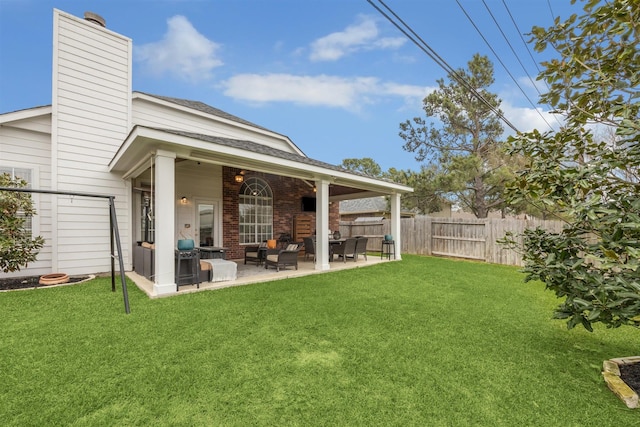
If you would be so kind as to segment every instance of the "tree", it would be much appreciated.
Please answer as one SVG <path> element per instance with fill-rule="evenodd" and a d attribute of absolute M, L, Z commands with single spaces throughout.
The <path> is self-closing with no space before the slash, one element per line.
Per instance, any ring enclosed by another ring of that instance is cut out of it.
<path fill-rule="evenodd" d="M 448 194 L 464 208 L 471 211 L 479 218 L 486 218 L 489 211 L 501 208 L 504 202 L 502 195 L 505 181 L 511 175 L 505 165 L 503 150 L 504 144 L 500 139 L 504 129 L 493 110 L 499 107 L 500 101 L 496 95 L 489 92 L 488 88 L 494 81 L 492 64 L 487 57 L 476 54 L 468 64 L 468 70 L 460 69 L 455 74 L 464 78 L 494 109 L 490 107 L 467 89 L 467 85 L 459 84 L 459 78 L 449 75 L 449 82 L 445 83 L 443 79 L 438 80 L 438 89 L 423 99 L 423 109 L 427 118 L 433 119 L 428 123 L 424 117 L 417 117 L 400 124 L 400 136 L 405 142 L 403 149 L 416 153 L 416 160 L 420 162 L 424 161 L 437 168 L 441 189 Z M 435 121 L 439 121 L 440 127 L 436 126 Z"/>
<path fill-rule="evenodd" d="M 426 214 L 441 211 L 445 206 L 448 203 L 439 190 L 437 178 L 437 170 L 433 167 L 428 167 L 423 165 L 418 173 L 411 170 L 398 170 L 392 167 L 383 175 L 387 178 L 393 181 L 407 185 L 413 188 L 415 192 L 403 195 L 401 204 L 404 209 L 422 214 Z"/>
<path fill-rule="evenodd" d="M 348 158 L 343 160 L 341 166 L 349 170 L 367 175 L 374 177 L 380 177 L 382 174 L 382 170 L 380 166 L 371 158 L 363 158 L 359 159 L 355 158 Z"/>
<path fill-rule="evenodd" d="M 549 84 L 549 91 L 540 98 L 565 117 L 565 124 L 559 131 L 543 133 L 536 131 L 518 135 L 510 140 L 511 152 L 525 155 L 529 160 L 528 168 L 519 173 L 515 182 L 508 190 L 508 198 L 513 202 L 527 201 L 541 208 L 552 205 L 567 222 L 561 233 L 553 233 L 538 229 L 525 232 L 523 246 L 526 280 L 540 280 L 563 301 L 555 311 L 555 318 L 566 319 L 569 330 L 580 324 L 590 331 L 598 321 L 610 328 L 628 325 L 640 328 L 640 183 L 637 178 L 640 165 L 640 74 L 637 69 L 640 62 L 640 11 L 635 0 L 618 0 L 604 1 L 590 0 L 585 3 L 583 16 L 574 15 L 564 22 L 557 21 L 548 29 L 536 27 L 532 30 L 536 50 L 542 51 L 551 46 L 561 57 L 543 63 L 543 70 L 538 78 Z M 615 138 L 597 138 L 592 130 L 594 124 L 615 130 Z"/>
<path fill-rule="evenodd" d="M 401 200 L 402 208 L 409 211 L 414 211 L 420 213 L 428 213 L 440 211 L 443 208 L 445 201 L 436 189 L 435 173 L 433 168 L 428 168 L 423 166 L 420 172 L 416 172 L 409 170 L 398 170 L 394 168 L 390 168 L 387 172 L 383 172 L 379 164 L 370 158 L 350 158 L 348 159 L 343 159 L 341 166 L 349 170 L 376 177 L 388 179 L 394 182 L 400 183 L 414 188 L 414 192 L 403 196 Z"/>
<path fill-rule="evenodd" d="M 25 267 L 31 262 L 35 261 L 38 253 L 44 243 L 44 239 L 40 236 L 32 238 L 30 231 L 25 228 L 26 218 L 30 217 L 35 214 L 30 194 L 21 192 L 5 191 L 0 191 L 0 268 L 4 273 L 18 271 L 21 267 Z M 23 188 L 28 184 L 23 180 L 12 180 L 9 174 L 0 174 L 0 187 L 10 188 Z"/>

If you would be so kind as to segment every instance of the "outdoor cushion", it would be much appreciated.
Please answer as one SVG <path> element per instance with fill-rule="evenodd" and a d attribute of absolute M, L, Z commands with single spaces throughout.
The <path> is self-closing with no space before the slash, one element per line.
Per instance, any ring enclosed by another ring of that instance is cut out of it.
<path fill-rule="evenodd" d="M 293 251 L 297 250 L 299 245 L 297 244 L 289 244 L 286 249 L 288 251 Z"/>

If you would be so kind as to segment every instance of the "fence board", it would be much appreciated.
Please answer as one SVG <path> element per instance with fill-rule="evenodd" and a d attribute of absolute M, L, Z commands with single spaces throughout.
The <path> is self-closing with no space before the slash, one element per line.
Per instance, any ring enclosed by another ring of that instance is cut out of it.
<path fill-rule="evenodd" d="M 554 221 L 534 219 L 527 220 L 511 219 L 470 219 L 436 218 L 424 216 L 401 219 L 402 246 L 401 251 L 405 253 L 425 255 L 436 255 L 481 260 L 492 263 L 523 266 L 521 254 L 498 243 L 497 240 L 504 238 L 507 232 L 511 232 L 517 236 L 521 236 L 525 229 L 533 229 L 540 227 L 553 232 L 558 232 L 562 229 L 563 223 L 559 221 Z M 362 224 L 342 223 L 340 229 L 342 236 L 367 235 L 370 239 L 368 250 L 379 250 L 383 236 L 390 233 L 390 220 L 385 220 L 370 224 Z"/>

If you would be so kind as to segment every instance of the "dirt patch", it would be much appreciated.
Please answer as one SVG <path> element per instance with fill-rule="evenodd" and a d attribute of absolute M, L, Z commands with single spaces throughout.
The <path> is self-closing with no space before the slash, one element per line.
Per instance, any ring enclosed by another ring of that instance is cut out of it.
<path fill-rule="evenodd" d="M 0 290 L 13 290 L 33 288 L 46 287 L 51 285 L 40 285 L 39 282 L 40 276 L 25 276 L 27 277 L 4 278 L 0 280 Z M 77 283 L 85 280 L 90 278 L 90 276 L 69 276 L 69 281 L 65 284 Z"/>
<path fill-rule="evenodd" d="M 632 389 L 636 392 L 636 394 L 640 395 L 640 363 L 633 363 L 635 364 L 621 365 L 620 368 L 620 378 Z"/>

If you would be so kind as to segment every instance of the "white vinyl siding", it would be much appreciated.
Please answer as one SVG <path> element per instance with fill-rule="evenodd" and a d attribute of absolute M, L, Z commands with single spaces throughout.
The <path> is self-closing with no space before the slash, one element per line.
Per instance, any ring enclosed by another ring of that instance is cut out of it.
<path fill-rule="evenodd" d="M 217 165 L 212 165 L 204 163 L 198 164 L 192 161 L 185 161 L 176 163 L 176 201 L 183 196 L 187 197 L 189 202 L 186 206 L 177 202 L 176 217 L 176 241 L 181 238 L 181 234 L 187 236 L 194 237 L 195 222 L 195 212 L 194 212 L 196 200 L 222 200 L 223 196 L 222 191 L 222 167 Z M 217 232 L 222 237 L 222 212 L 216 212 L 217 217 L 213 220 L 218 226 Z M 185 228 L 185 224 L 190 224 L 190 228 Z"/>
<path fill-rule="evenodd" d="M 31 189 L 51 189 L 50 156 L 51 152 L 50 135 L 46 133 L 50 128 L 51 114 L 44 115 L 27 119 L 10 122 L 0 126 L 0 172 L 10 172 L 29 171 L 30 176 L 29 180 Z M 2 274 L 2 277 L 11 277 L 46 274 L 51 272 L 52 247 L 51 242 L 51 195 L 32 193 L 32 199 L 37 213 L 31 220 L 31 231 L 33 236 L 41 236 L 45 238 L 45 245 L 39 252 L 36 261 L 17 272 Z"/>
<path fill-rule="evenodd" d="M 133 106 L 133 124 L 156 128 L 180 130 L 207 135 L 250 141 L 291 153 L 298 154 L 286 138 L 279 135 L 242 128 L 240 124 L 231 125 L 222 121 L 212 120 L 212 116 L 203 117 L 192 112 L 189 113 L 155 103 L 151 103 L 142 99 L 134 99 Z"/>
<path fill-rule="evenodd" d="M 131 79 L 131 40 L 94 24 L 58 11 L 54 11 L 53 106 L 52 140 L 53 154 L 53 175 L 55 190 L 115 196 L 120 236 L 123 246 L 125 266 L 130 267 L 127 242 L 130 242 L 130 187 L 118 175 L 108 172 L 107 165 L 126 137 L 130 129 Z M 110 271 L 110 228 L 108 199 L 77 197 L 59 195 L 54 209 L 55 223 L 54 238 L 57 251 L 53 267 L 68 274 L 82 274 Z"/>

